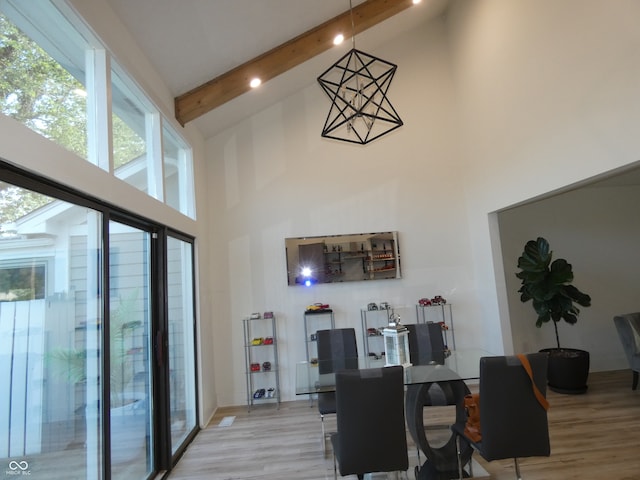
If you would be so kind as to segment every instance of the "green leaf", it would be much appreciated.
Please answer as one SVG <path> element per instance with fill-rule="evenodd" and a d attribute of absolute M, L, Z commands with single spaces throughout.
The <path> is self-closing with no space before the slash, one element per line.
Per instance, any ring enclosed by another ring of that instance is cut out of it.
<path fill-rule="evenodd" d="M 562 317 L 566 322 L 573 325 L 573 324 L 577 323 L 577 316 L 571 313 L 565 312 Z"/>
<path fill-rule="evenodd" d="M 547 314 L 539 316 L 536 322 L 536 325 L 539 329 L 544 323 L 548 323 L 550 320 L 550 316 L 547 312 Z"/>
<path fill-rule="evenodd" d="M 565 284 L 573 281 L 573 277 L 572 266 L 566 260 L 562 259 L 557 259 L 551 264 L 550 269 L 550 274 L 551 280 L 555 285 Z"/>
<path fill-rule="evenodd" d="M 567 285 L 563 287 L 565 295 L 567 296 L 580 305 L 584 307 L 589 307 L 591 304 L 591 297 L 588 295 L 583 293 L 574 286 L 572 285 Z"/>
<path fill-rule="evenodd" d="M 537 315 L 536 326 L 540 327 L 552 320 L 556 323 L 563 320 L 570 324 L 576 324 L 580 311 L 574 303 L 586 307 L 591 305 L 591 297 L 570 284 L 574 279 L 572 265 L 563 259 L 557 259 L 552 262 L 552 252 L 546 239 L 539 237 L 537 239 L 526 242 L 523 253 L 518 259 L 518 267 L 520 271 L 516 272 L 516 277 L 521 280 L 521 285 L 518 291 L 522 302 L 532 301 L 533 308 Z"/>

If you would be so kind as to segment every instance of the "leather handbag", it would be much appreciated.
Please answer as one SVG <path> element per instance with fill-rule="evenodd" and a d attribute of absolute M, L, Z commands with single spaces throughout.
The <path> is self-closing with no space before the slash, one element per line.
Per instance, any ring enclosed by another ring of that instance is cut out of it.
<path fill-rule="evenodd" d="M 544 396 L 540 391 L 534 382 L 532 370 L 530 364 L 526 355 L 522 354 L 518 354 L 517 356 L 520 360 L 531 381 L 533 391 L 536 398 L 542 407 L 547 411 L 549 407 L 549 403 Z"/>
<path fill-rule="evenodd" d="M 481 441 L 480 408 L 480 396 L 478 392 L 473 394 L 467 394 L 464 398 L 464 404 L 467 415 L 467 421 L 465 427 L 464 434 L 475 443 Z"/>
<path fill-rule="evenodd" d="M 480 395 L 476 393 L 474 394 L 467 394 L 464 399 L 464 404 L 467 415 L 467 421 L 465 427 L 464 434 L 471 440 L 476 443 L 482 440 L 480 418 Z M 549 403 L 537 387 L 534 381 L 531 367 L 527 357 L 523 354 L 518 354 L 517 356 L 526 372 L 530 378 L 533 392 L 537 400 L 546 411 L 549 407 Z"/>

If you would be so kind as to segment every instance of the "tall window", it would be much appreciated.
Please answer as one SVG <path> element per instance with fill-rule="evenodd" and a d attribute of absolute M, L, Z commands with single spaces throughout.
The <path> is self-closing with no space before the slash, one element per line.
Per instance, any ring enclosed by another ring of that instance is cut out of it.
<path fill-rule="evenodd" d="M 188 216 L 195 219 L 192 158 L 190 148 L 177 131 L 122 67 L 110 56 L 109 52 L 64 2 L 43 1 L 0 0 L 0 113 L 9 116 L 88 161 L 111 173 L 121 180 Z"/>
<path fill-rule="evenodd" d="M 155 178 L 149 177 L 156 169 L 153 165 L 159 163 L 161 151 L 153 149 L 154 128 L 159 130 L 159 116 L 153 112 L 151 105 L 144 101 L 144 97 L 116 67 L 111 73 L 111 78 L 113 97 L 112 127 L 113 133 L 113 157 L 116 176 L 137 188 L 148 193 L 155 198 L 162 199 L 152 188 L 156 185 Z"/>
<path fill-rule="evenodd" d="M 0 5 L 0 112 L 15 119 L 41 135 L 72 151 L 84 159 L 88 159 L 85 71 L 85 52 L 89 47 L 84 39 L 63 19 L 48 26 L 55 35 L 49 36 L 37 35 L 37 42 L 24 32 L 33 29 L 33 20 L 30 16 L 15 9 L 12 3 L 2 1 Z M 74 37 L 61 49 L 55 39 L 62 36 L 62 30 L 69 33 L 63 37 Z M 43 17 L 49 12 L 47 6 L 43 5 Z M 11 21 L 2 12 L 11 13 Z"/>
<path fill-rule="evenodd" d="M 170 129 L 165 127 L 163 132 L 164 185 L 165 183 L 165 202 L 170 206 L 188 216 L 195 218 L 195 211 L 194 198 L 192 193 L 194 189 L 191 151 L 183 141 Z"/>

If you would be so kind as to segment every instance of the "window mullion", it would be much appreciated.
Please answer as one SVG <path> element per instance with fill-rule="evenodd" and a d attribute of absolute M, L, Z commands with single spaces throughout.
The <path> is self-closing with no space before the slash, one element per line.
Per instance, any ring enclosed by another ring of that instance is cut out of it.
<path fill-rule="evenodd" d="M 86 52 L 87 117 L 88 157 L 90 162 L 109 172 L 114 172 L 111 158 L 112 146 L 112 141 L 110 89 L 110 60 L 105 50 L 91 49 Z"/>
<path fill-rule="evenodd" d="M 193 172 L 191 155 L 191 151 L 183 148 L 178 151 L 178 179 L 179 183 L 178 192 L 180 200 L 179 206 L 179 210 L 195 219 L 195 210 L 193 202 Z"/>
<path fill-rule="evenodd" d="M 162 137 L 162 132 L 160 116 L 159 112 L 150 112 L 145 115 L 147 140 L 146 138 L 147 148 L 147 164 L 148 194 L 160 201 L 164 201 L 164 191 L 163 187 L 164 179 L 163 160 Z"/>

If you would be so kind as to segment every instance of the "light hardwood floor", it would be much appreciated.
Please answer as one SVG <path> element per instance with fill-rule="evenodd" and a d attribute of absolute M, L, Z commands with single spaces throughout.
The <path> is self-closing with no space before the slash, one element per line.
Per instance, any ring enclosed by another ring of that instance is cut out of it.
<path fill-rule="evenodd" d="M 258 479 L 281 480 L 321 480 L 333 478 L 333 462 L 330 445 L 327 441 L 327 453 L 323 454 L 320 436 L 320 422 L 316 408 L 310 407 L 308 400 L 282 403 L 279 410 L 267 405 L 253 408 L 248 414 L 246 406 L 219 409 L 209 426 L 200 432 L 169 477 L 171 480 Z M 549 391 L 547 396 L 551 405 L 549 414 L 551 457 L 521 459 L 521 472 L 525 480 L 636 480 L 640 479 L 640 391 L 631 391 L 631 372 L 625 371 L 591 373 L 589 380 L 589 391 L 583 395 L 561 395 Z M 513 461 L 484 462 L 477 454 L 473 456 L 489 473 L 492 480 L 514 479 Z M 408 435 L 410 459 L 409 479 L 414 479 L 413 469 L 418 463 L 415 447 Z M 425 407 L 425 421 L 436 414 L 435 423 L 451 414 L 447 411 L 431 411 Z M 222 427 L 217 424 L 226 416 L 236 416 L 232 426 Z M 329 419 L 328 430 L 335 427 Z"/>

